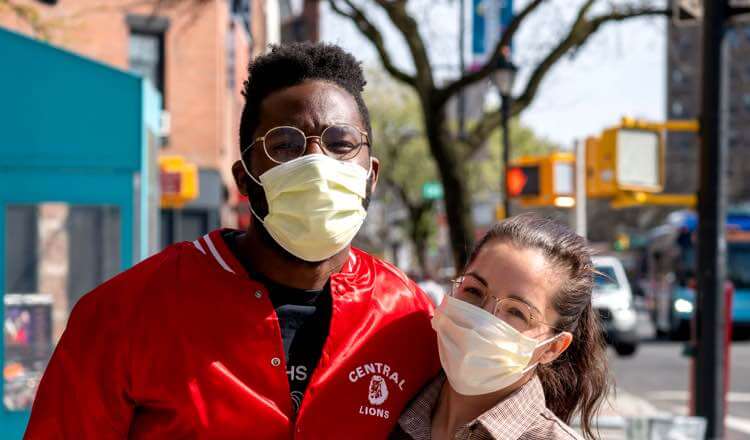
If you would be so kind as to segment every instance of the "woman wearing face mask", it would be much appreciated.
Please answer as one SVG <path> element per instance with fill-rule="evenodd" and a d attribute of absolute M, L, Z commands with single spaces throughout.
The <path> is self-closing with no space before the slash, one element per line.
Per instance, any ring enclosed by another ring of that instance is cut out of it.
<path fill-rule="evenodd" d="M 597 316 L 591 306 L 593 265 L 585 241 L 566 227 L 552 221 L 531 215 L 521 215 L 496 224 L 477 245 L 462 276 L 455 281 L 451 294 L 445 297 L 435 313 L 432 324 L 437 333 L 440 358 L 444 373 L 423 389 L 402 415 L 391 438 L 411 440 L 444 439 L 497 439 L 512 440 L 571 439 L 580 437 L 566 424 L 578 413 L 584 437 L 594 439 L 593 419 L 608 390 L 606 350 Z"/>

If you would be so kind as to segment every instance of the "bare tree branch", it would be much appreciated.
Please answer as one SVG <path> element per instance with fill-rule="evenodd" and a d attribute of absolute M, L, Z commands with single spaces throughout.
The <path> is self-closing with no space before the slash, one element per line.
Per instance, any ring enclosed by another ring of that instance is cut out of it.
<path fill-rule="evenodd" d="M 603 25 L 610 22 L 617 22 L 638 17 L 649 16 L 670 16 L 670 10 L 651 8 L 625 8 L 588 19 L 586 17 L 587 12 L 595 0 L 589 0 L 582 8 L 565 38 L 558 43 L 533 70 L 524 90 L 518 98 L 514 99 L 510 111 L 511 117 L 519 114 L 529 106 L 536 96 L 542 81 L 552 66 L 570 51 L 579 49 Z M 470 134 L 465 144 L 469 146 L 469 155 L 473 153 L 482 146 L 492 131 L 499 127 L 501 120 L 500 110 L 492 112 L 485 113 Z"/>
<path fill-rule="evenodd" d="M 375 2 L 385 10 L 392 22 L 404 38 L 410 51 L 416 70 L 416 82 L 415 86 L 420 93 L 426 93 L 431 92 L 434 88 L 434 80 L 428 54 L 423 40 L 419 32 L 419 28 L 417 23 L 412 16 L 410 16 L 406 9 L 406 1 L 402 0 L 375 0 Z"/>
<path fill-rule="evenodd" d="M 523 10 L 516 14 L 511 22 L 503 33 L 501 37 L 488 60 L 479 70 L 463 74 L 463 76 L 442 88 L 439 92 L 441 100 L 446 101 L 465 87 L 478 82 L 488 77 L 496 68 L 501 60 L 505 56 L 503 52 L 510 44 L 513 37 L 519 28 L 522 22 L 546 0 L 531 0 Z"/>
<path fill-rule="evenodd" d="M 350 19 L 358 28 L 362 35 L 369 39 L 377 51 L 384 68 L 396 79 L 413 87 L 416 87 L 416 79 L 395 66 L 388 51 L 385 46 L 384 40 L 381 32 L 366 16 L 362 10 L 358 8 L 349 0 L 344 0 L 344 2 L 350 10 L 350 12 L 344 11 L 338 4 L 336 0 L 328 0 L 333 11 L 339 15 Z"/>

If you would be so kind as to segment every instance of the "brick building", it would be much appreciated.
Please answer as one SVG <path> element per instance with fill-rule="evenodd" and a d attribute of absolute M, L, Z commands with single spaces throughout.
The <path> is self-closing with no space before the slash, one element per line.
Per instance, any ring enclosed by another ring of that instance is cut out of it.
<path fill-rule="evenodd" d="M 728 167 L 729 203 L 737 203 L 750 200 L 750 159 L 748 152 L 750 145 L 750 22 L 731 29 L 726 36 L 729 47 L 728 86 L 729 94 L 729 156 Z M 667 114 L 669 119 L 690 119 L 699 117 L 701 100 L 701 29 L 700 24 L 670 24 L 668 28 L 667 51 Z M 669 133 L 667 139 L 666 191 L 677 193 L 696 192 L 698 185 L 698 164 L 699 138 L 693 133 Z"/>
<path fill-rule="evenodd" d="M 113 0 L 106 2 L 95 0 L 22 0 L 17 3 L 39 17 L 26 18 L 8 9 L 0 9 L 0 26 L 47 39 L 53 44 L 113 66 L 132 71 L 148 78 L 163 95 L 164 131 L 162 155 L 179 155 L 199 168 L 199 197 L 180 210 L 161 209 L 161 245 L 196 237 L 220 225 L 236 225 L 239 214 L 246 221 L 247 215 L 244 203 L 235 188 L 230 170 L 239 153 L 237 142 L 238 123 L 243 103 L 241 91 L 251 57 L 264 52 L 269 44 L 284 41 L 318 40 L 318 0 L 155 0 L 151 1 Z"/>

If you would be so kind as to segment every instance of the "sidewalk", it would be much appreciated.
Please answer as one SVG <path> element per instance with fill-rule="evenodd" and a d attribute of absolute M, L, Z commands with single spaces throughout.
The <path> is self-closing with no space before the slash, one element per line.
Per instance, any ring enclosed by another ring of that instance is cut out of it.
<path fill-rule="evenodd" d="M 625 428 L 626 424 L 626 419 L 632 417 L 655 416 L 664 414 L 664 412 L 659 410 L 649 402 L 644 399 L 619 389 L 615 392 L 610 394 L 608 401 L 604 403 L 597 419 L 600 438 L 603 440 L 626 440 Z"/>

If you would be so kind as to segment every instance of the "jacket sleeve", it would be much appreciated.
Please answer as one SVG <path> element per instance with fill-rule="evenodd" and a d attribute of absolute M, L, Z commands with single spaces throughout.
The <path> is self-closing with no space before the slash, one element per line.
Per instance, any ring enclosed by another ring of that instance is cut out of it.
<path fill-rule="evenodd" d="M 128 397 L 128 350 L 125 332 L 127 325 L 123 325 L 122 309 L 115 301 L 121 292 L 109 281 L 82 298 L 71 313 L 67 327 L 61 338 L 47 367 L 38 389 L 24 439 L 123 439 L 127 437 L 134 406 Z"/>

